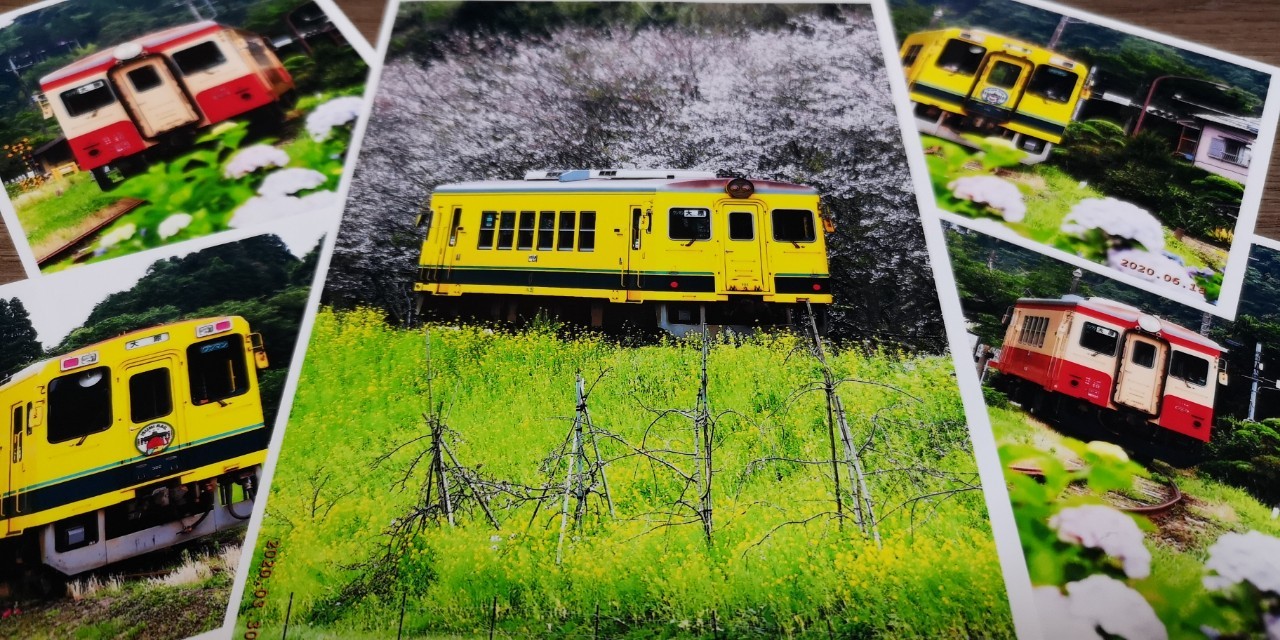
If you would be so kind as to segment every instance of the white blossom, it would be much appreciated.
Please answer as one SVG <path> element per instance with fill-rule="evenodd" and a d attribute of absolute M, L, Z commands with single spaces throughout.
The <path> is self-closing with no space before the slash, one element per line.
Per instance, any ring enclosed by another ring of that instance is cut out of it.
<path fill-rule="evenodd" d="M 968 176 L 955 179 L 947 185 L 956 197 L 988 206 L 1000 212 L 1005 222 L 1014 223 L 1020 222 L 1025 218 L 1026 206 L 1021 193 L 1015 184 L 995 176 Z"/>
<path fill-rule="evenodd" d="M 1192 275 L 1196 270 L 1187 268 L 1163 255 L 1134 248 L 1107 251 L 1107 265 L 1114 269 L 1163 286 L 1182 289 L 1203 295 Z"/>
<path fill-rule="evenodd" d="M 268 198 L 273 198 L 295 194 L 300 191 L 317 188 L 325 183 L 327 179 L 323 174 L 312 169 L 302 168 L 287 168 L 268 174 L 257 191 L 259 195 Z"/>
<path fill-rule="evenodd" d="M 274 197 L 256 196 L 249 199 L 236 210 L 228 224 L 232 228 L 246 228 L 305 212 L 320 210 L 338 204 L 337 194 L 329 191 L 320 191 L 301 197 L 296 197 L 287 195 Z"/>
<path fill-rule="evenodd" d="M 242 149 L 231 158 L 224 170 L 224 175 L 228 178 L 237 179 L 264 168 L 287 166 L 290 159 L 286 152 L 269 145 L 257 144 Z"/>
<path fill-rule="evenodd" d="M 1100 574 L 1095 574 L 1080 581 L 1068 583 L 1066 587 L 1070 601 L 1069 608 L 1072 615 L 1091 621 L 1107 633 L 1128 640 L 1168 640 L 1168 631 L 1143 596 L 1119 580 Z"/>
<path fill-rule="evenodd" d="M 1109 458 L 1123 462 L 1128 462 L 1129 458 L 1126 451 L 1121 447 L 1115 444 L 1103 441 L 1092 441 L 1086 444 L 1086 450 L 1101 457 Z"/>
<path fill-rule="evenodd" d="M 184 213 L 174 213 L 169 216 L 158 225 L 157 230 L 158 234 L 161 239 L 167 239 L 175 235 L 190 224 L 194 218 L 190 214 Z"/>
<path fill-rule="evenodd" d="M 318 142 L 327 139 L 334 127 L 344 125 L 354 120 L 360 115 L 364 102 L 361 97 L 340 97 L 320 105 L 307 116 L 306 127 L 312 138 Z"/>
<path fill-rule="evenodd" d="M 1106 554 L 1121 561 L 1126 575 L 1133 578 L 1145 578 L 1150 574 L 1151 552 L 1145 547 L 1143 534 L 1132 517 L 1108 506 L 1100 505 L 1087 505 L 1064 509 L 1049 519 L 1049 526 L 1057 531 L 1060 540 L 1102 550 Z"/>
<path fill-rule="evenodd" d="M 1035 608 L 1042 632 L 1042 637 L 1046 640 L 1095 640 L 1102 637 L 1097 633 L 1095 623 L 1091 619 L 1074 616 L 1070 610 L 1070 599 L 1053 586 L 1042 586 L 1032 590 Z"/>
<path fill-rule="evenodd" d="M 1263 617 L 1264 629 L 1267 640 L 1280 640 L 1280 615 L 1268 613 L 1264 613 Z"/>
<path fill-rule="evenodd" d="M 1158 252 L 1165 248 L 1164 228 L 1160 221 L 1144 209 L 1130 203 L 1108 197 L 1103 199 L 1091 198 L 1083 200 L 1076 204 L 1063 220 L 1060 228 L 1062 232 L 1079 236 L 1092 229 L 1098 229 L 1110 236 L 1136 241 L 1149 251 Z"/>
<path fill-rule="evenodd" d="M 133 237 L 137 229 L 135 224 L 131 223 L 126 223 L 103 235 L 100 239 L 98 243 L 99 248 L 106 249 L 120 243 Z"/>
<path fill-rule="evenodd" d="M 1221 536 L 1209 549 L 1209 559 L 1204 568 L 1217 574 L 1204 578 L 1205 588 L 1221 591 L 1245 580 L 1261 591 L 1280 594 L 1280 539 L 1257 531 L 1251 531 L 1243 534 L 1229 532 Z"/>

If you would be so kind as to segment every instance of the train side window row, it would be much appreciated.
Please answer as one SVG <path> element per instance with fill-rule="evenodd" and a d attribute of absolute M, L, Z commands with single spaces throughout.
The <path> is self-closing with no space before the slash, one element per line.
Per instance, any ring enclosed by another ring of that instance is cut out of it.
<path fill-rule="evenodd" d="M 111 369 L 105 365 L 53 378 L 48 385 L 48 415 L 47 438 L 50 444 L 79 439 L 108 429 L 112 422 L 111 389 Z M 234 334 L 193 344 L 187 348 L 187 371 L 192 403 L 198 406 L 221 401 L 247 392 L 249 388 L 242 335 Z M 128 382 L 131 421 L 136 424 L 165 417 L 173 412 L 172 387 L 169 368 L 157 368 L 131 375 Z"/>
<path fill-rule="evenodd" d="M 558 219 L 556 211 L 482 211 L 477 247 L 481 250 L 533 250 L 536 241 L 536 249 L 542 251 L 594 251 L 596 238 L 596 211 L 560 211 Z M 455 209 L 449 245 L 455 244 L 461 218 L 461 209 Z"/>

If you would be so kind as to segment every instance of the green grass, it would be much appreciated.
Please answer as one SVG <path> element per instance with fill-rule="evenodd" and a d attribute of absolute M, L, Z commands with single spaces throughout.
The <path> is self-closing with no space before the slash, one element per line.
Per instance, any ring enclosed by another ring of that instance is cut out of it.
<path fill-rule="evenodd" d="M 583 529 L 572 533 L 557 566 L 558 502 L 533 518 L 533 505 L 495 504 L 503 530 L 495 531 L 478 515 L 420 531 L 395 559 L 395 577 L 368 597 L 338 597 L 361 572 L 352 566 L 384 551 L 386 526 L 417 502 L 421 468 L 404 492 L 394 486 L 407 462 L 423 445 L 412 445 L 394 456 L 394 464 L 373 465 L 376 457 L 423 433 L 423 333 L 387 328 L 373 312 L 321 313 L 317 319 L 250 575 L 257 575 L 266 541 L 280 542 L 264 608 L 255 608 L 250 586 L 239 628 L 243 633 L 246 616 L 265 622 L 264 634 L 277 633 L 292 593 L 292 624 L 316 638 L 395 634 L 403 597 L 405 637 L 487 637 L 492 603 L 498 603 L 497 637 L 592 637 L 598 606 L 602 637 L 690 637 L 709 634 L 713 614 L 723 637 L 829 637 L 829 622 L 838 637 L 1011 636 L 1009 613 L 981 493 L 970 491 L 893 510 L 934 481 L 885 471 L 915 464 L 967 475 L 976 472 L 949 358 L 846 352 L 833 358 L 838 375 L 898 386 L 922 401 L 881 386 L 846 384 L 842 393 L 858 441 L 868 436 L 874 415 L 880 430 L 866 462 L 881 516 L 882 549 L 847 524 L 843 529 L 821 516 L 807 525 L 781 526 L 832 510 L 829 465 L 769 465 L 749 475 L 750 462 L 768 456 L 828 460 L 824 402 L 819 395 L 790 396 L 820 374 L 793 336 L 762 336 L 711 349 L 709 395 L 714 412 L 737 411 L 721 418 L 716 431 L 716 532 L 709 548 L 698 525 L 657 528 L 679 488 L 670 475 L 635 457 L 610 462 L 606 471 L 619 514 L 594 509 Z M 698 348 L 681 342 L 628 348 L 590 336 L 567 338 L 537 331 L 515 334 L 467 327 L 432 331 L 434 394 L 456 435 L 451 446 L 464 465 L 480 465 L 484 475 L 537 486 L 548 480 L 539 463 L 567 437 L 574 408 L 574 372 L 596 381 L 589 405 L 596 424 L 637 444 L 656 415 L 645 408 L 692 408 L 699 370 Z M 688 419 L 669 415 L 650 432 L 650 446 L 690 451 Z M 606 459 L 626 453 L 618 444 L 601 442 Z"/>
<path fill-rule="evenodd" d="M 67 183 L 50 182 L 32 193 L 22 196 L 15 204 L 19 220 L 30 244 L 39 245 L 58 233 L 73 230 L 89 216 L 119 199 L 111 194 L 102 192 L 89 172 L 81 172 L 68 177 Z M 70 241 L 72 237 L 65 237 L 62 241 Z"/>

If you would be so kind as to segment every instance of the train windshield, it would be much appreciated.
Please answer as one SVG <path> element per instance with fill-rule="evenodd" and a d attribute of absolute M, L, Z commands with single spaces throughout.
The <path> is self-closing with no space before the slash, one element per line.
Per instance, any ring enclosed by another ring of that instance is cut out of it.
<path fill-rule="evenodd" d="M 1114 356 L 1118 342 L 1118 331 L 1089 322 L 1084 322 L 1079 342 L 1080 346 L 1091 351 L 1108 356 Z"/>
<path fill-rule="evenodd" d="M 47 437 L 49 444 L 77 439 L 108 429 L 112 422 L 111 399 L 111 378 L 109 367 L 97 367 L 53 378 L 48 385 L 48 424 Z"/>
<path fill-rule="evenodd" d="M 711 236 L 710 210 L 705 208 L 676 208 L 669 209 L 669 237 L 674 240 L 708 240 Z"/>
<path fill-rule="evenodd" d="M 1209 368 L 1209 360 L 1176 350 L 1172 355 L 1169 367 L 1169 375 L 1187 382 L 1192 385 L 1203 386 L 1207 384 Z"/>
<path fill-rule="evenodd" d="M 224 63 L 226 59 L 216 43 L 212 41 L 207 41 L 172 54 L 173 61 L 185 77 L 214 68 Z"/>
<path fill-rule="evenodd" d="M 107 84 L 105 80 L 97 80 L 61 93 L 60 96 L 69 116 L 74 117 L 89 113 L 110 105 L 116 102 L 116 97 Z"/>
<path fill-rule="evenodd" d="M 203 405 L 246 393 L 249 387 L 244 355 L 243 337 L 237 334 L 195 343 L 187 348 L 190 391 L 194 405 Z"/>
<path fill-rule="evenodd" d="M 987 51 L 984 47 L 976 44 L 952 38 L 944 47 L 936 62 L 937 66 L 947 71 L 971 76 L 977 71 Z"/>
<path fill-rule="evenodd" d="M 1033 74 L 1027 86 L 1027 92 L 1054 102 L 1065 103 L 1069 101 L 1080 77 L 1074 72 L 1050 66 L 1039 66 Z"/>
<path fill-rule="evenodd" d="M 776 241 L 785 242 L 812 242 L 816 240 L 816 230 L 813 219 L 813 213 L 807 210 L 775 209 L 772 213 L 773 236 Z"/>

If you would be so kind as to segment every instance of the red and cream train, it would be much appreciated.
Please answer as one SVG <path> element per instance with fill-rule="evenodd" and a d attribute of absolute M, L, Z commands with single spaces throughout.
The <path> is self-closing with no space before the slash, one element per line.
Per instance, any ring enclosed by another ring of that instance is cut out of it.
<path fill-rule="evenodd" d="M 1101 416 L 1133 426 L 1145 424 L 1205 442 L 1209 440 L 1213 424 L 1215 396 L 1225 348 L 1191 330 L 1144 313 L 1134 307 L 1106 299 L 1067 296 L 1062 299 L 1019 299 L 1013 308 L 1002 348 L 992 367 L 1011 379 L 1015 396 L 1028 403 L 1033 411 L 1062 406 L 1061 401 L 1073 401 L 1078 406 L 1103 410 Z"/>
<path fill-rule="evenodd" d="M 180 146 L 194 131 L 262 108 L 274 108 L 292 97 L 294 82 L 264 37 L 205 20 L 156 32 L 88 56 L 43 77 L 39 84 L 81 170 L 91 171 L 104 190 L 113 186 L 107 168 L 116 163 L 139 163 L 144 153 L 160 145 Z"/>

